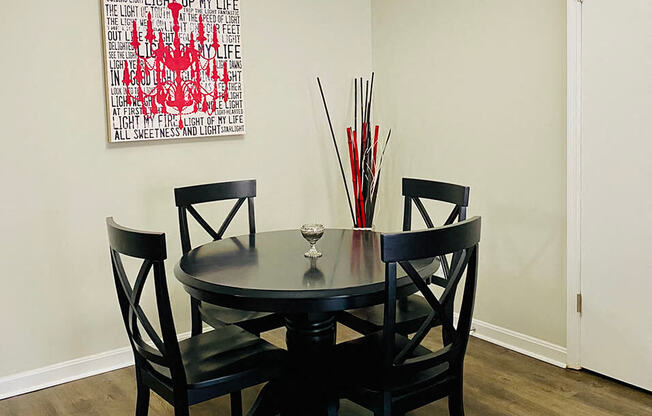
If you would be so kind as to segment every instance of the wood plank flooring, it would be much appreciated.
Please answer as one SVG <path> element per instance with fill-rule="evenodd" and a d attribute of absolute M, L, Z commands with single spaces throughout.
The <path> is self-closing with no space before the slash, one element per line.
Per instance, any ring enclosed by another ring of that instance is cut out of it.
<path fill-rule="evenodd" d="M 465 404 L 467 416 L 652 416 L 652 395 L 588 373 L 561 369 L 472 337 L 468 350 L 465 369 Z M 0 416 L 114 416 L 133 415 L 135 406 L 135 385 L 133 368 L 130 367 L 13 398 L 0 401 Z M 231 414 L 227 396 L 191 407 L 191 416 L 227 416 Z M 429 416 L 448 415 L 445 399 L 409 413 L 410 416 Z M 149 416 L 173 416 L 172 407 L 152 393 Z M 342 401 L 340 415 L 370 415 L 367 411 L 347 401 Z M 279 330 L 264 334 L 265 339 L 283 347 L 284 331 Z M 250 388 L 243 393 L 245 412 L 255 398 L 258 388 Z M 355 334 L 340 326 L 337 337 L 341 340 L 355 338 Z M 424 344 L 435 349 L 441 342 L 431 334 Z"/>

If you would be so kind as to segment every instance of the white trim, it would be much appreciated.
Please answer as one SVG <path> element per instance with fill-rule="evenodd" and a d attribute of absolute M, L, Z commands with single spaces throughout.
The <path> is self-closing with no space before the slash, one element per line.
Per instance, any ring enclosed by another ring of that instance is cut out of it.
<path fill-rule="evenodd" d="M 0 378 L 0 400 L 84 378 L 111 371 L 126 367 L 133 364 L 133 355 L 131 347 L 125 347 L 114 350 L 64 362 L 37 369 Z"/>
<path fill-rule="evenodd" d="M 118 349 L 60 363 L 38 369 L 0 378 L 0 400 L 96 375 L 133 365 L 133 356 L 131 347 L 124 347 Z M 473 320 L 472 328 L 472 335 L 481 339 L 562 368 L 566 368 L 566 348 L 523 334 L 478 320 Z M 179 340 L 187 339 L 191 333 L 179 334 Z"/>
<path fill-rule="evenodd" d="M 0 378 L 0 400 L 69 382 L 104 373 L 133 365 L 133 353 L 131 347 L 125 347 L 72 360 Z M 179 334 L 179 340 L 190 338 L 190 332 Z"/>
<path fill-rule="evenodd" d="M 478 320 L 474 319 L 472 325 L 472 330 L 471 335 L 489 342 L 556 366 L 566 369 L 567 353 L 566 348 L 551 343 L 546 341 Z M 455 317 L 457 320 L 457 313 Z"/>
<path fill-rule="evenodd" d="M 568 368 L 567 349 L 561 346 L 527 335 L 505 328 L 476 319 L 472 319 L 471 335 L 486 341 L 539 360 L 562 368 Z M 454 311 L 454 324 L 457 325 L 459 314 Z"/>
<path fill-rule="evenodd" d="M 576 310 L 577 293 L 581 293 L 581 150 L 582 128 L 582 104 L 581 100 L 582 88 L 582 3 L 577 0 L 567 0 L 567 251 L 566 255 L 567 305 L 567 353 L 566 362 L 569 368 L 581 369 L 580 353 L 581 333 L 580 329 L 581 317 Z"/>

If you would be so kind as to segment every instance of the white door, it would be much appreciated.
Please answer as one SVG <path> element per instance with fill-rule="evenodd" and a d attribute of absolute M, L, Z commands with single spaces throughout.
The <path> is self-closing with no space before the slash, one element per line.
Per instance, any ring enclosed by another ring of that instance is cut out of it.
<path fill-rule="evenodd" d="M 652 391 L 652 0 L 585 0 L 582 7 L 582 111 L 581 172 L 581 285 L 583 300 L 580 361 L 583 367 Z"/>

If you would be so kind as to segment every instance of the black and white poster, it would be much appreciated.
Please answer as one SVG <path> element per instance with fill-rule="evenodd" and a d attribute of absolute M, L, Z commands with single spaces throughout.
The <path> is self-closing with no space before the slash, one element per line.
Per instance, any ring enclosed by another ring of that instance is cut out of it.
<path fill-rule="evenodd" d="M 245 134 L 245 125 L 243 99 L 240 0 L 101 0 L 103 9 L 109 142 L 126 142 Z"/>

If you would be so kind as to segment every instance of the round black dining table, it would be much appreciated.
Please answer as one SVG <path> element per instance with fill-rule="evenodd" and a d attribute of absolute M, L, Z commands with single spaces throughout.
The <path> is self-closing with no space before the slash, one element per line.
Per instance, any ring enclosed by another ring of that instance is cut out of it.
<path fill-rule="evenodd" d="M 298 230 L 271 231 L 223 239 L 202 245 L 185 254 L 175 267 L 175 275 L 190 295 L 204 302 L 243 310 L 280 313 L 284 316 L 286 325 L 286 340 L 292 371 L 292 387 L 285 391 L 292 395 L 281 400 L 296 410 L 283 413 L 316 415 L 325 414 L 337 404 L 336 384 L 338 375 L 332 373 L 331 354 L 336 338 L 336 312 L 345 310 L 384 303 L 385 268 L 380 256 L 380 233 L 364 230 L 326 229 L 316 248 L 323 254 L 315 260 L 304 257 L 309 245 Z M 397 297 L 404 297 L 416 292 L 416 286 L 400 269 L 397 281 Z M 431 260 L 413 264 L 424 279 L 431 276 L 439 266 L 439 262 Z"/>

